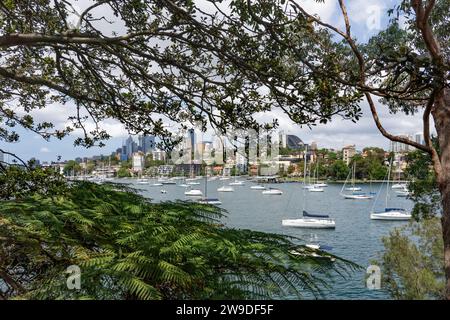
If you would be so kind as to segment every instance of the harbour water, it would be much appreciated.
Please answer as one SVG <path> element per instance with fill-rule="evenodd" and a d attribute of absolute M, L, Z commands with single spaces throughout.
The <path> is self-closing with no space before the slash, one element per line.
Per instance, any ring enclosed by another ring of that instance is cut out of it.
<path fill-rule="evenodd" d="M 234 186 L 235 192 L 218 193 L 216 189 L 224 184 L 228 185 L 231 180 L 223 181 L 216 181 L 208 182 L 208 198 L 220 198 L 223 207 L 228 213 L 223 222 L 229 227 L 247 229 L 296 236 L 308 242 L 312 235 L 316 235 L 320 244 L 332 247 L 331 253 L 356 263 L 366 269 L 372 260 L 378 257 L 383 249 L 381 238 L 389 233 L 393 228 L 402 226 L 408 222 L 380 221 L 370 220 L 369 216 L 374 200 L 348 200 L 340 196 L 342 184 L 330 184 L 321 192 L 305 192 L 300 183 L 283 183 L 270 186 L 282 189 L 283 195 L 263 195 L 260 190 L 253 190 L 249 187 L 255 184 L 249 181 L 243 186 Z M 365 270 L 353 272 L 349 278 L 336 277 L 330 289 L 324 291 L 325 299 L 389 299 L 389 294 L 382 290 L 370 290 L 365 287 Z M 284 227 L 280 224 L 282 219 L 300 217 L 304 207 L 312 213 L 329 214 L 336 222 L 336 230 L 319 230 Z M 185 188 L 175 185 L 153 186 L 149 185 L 135 185 L 142 190 L 143 195 L 152 199 L 156 202 L 176 199 L 189 200 L 184 194 Z M 395 192 L 391 190 L 390 194 L 389 207 L 400 207 L 410 210 L 413 204 L 409 199 L 394 196 Z M 379 209 L 385 208 L 385 185 L 375 207 Z M 360 185 L 365 192 L 378 191 L 381 184 L 365 185 Z M 204 182 L 202 178 L 199 185 L 192 187 L 204 190 Z M 135 184 L 135 180 L 120 180 Z M 165 194 L 161 194 L 161 189 L 167 190 Z"/>

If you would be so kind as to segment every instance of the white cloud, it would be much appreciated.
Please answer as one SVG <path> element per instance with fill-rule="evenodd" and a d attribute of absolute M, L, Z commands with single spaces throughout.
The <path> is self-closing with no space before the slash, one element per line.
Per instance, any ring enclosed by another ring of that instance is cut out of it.
<path fill-rule="evenodd" d="M 322 21 L 331 23 L 336 13 L 337 5 L 337 1 L 325 1 L 321 3 L 314 0 L 297 0 L 296 2 L 304 8 L 307 13 L 311 14 L 318 15 Z"/>
<path fill-rule="evenodd" d="M 40 153 L 49 153 L 50 151 L 50 149 L 46 147 L 41 147 L 40 149 Z"/>
<path fill-rule="evenodd" d="M 297 135 L 306 143 L 310 143 L 315 140 L 320 147 L 341 149 L 344 145 L 354 144 L 360 149 L 369 146 L 376 146 L 388 149 L 390 141 L 379 132 L 371 115 L 367 102 L 361 104 L 363 115 L 360 120 L 355 123 L 349 120 L 343 120 L 341 117 L 337 116 L 330 122 L 326 124 L 320 124 L 310 129 L 306 126 L 301 127 L 290 120 L 282 111 L 278 110 L 263 115 L 259 115 L 258 121 L 269 121 L 274 118 L 278 119 L 280 124 L 279 129 L 284 131 L 284 133 Z M 393 134 L 414 134 L 423 130 L 421 114 L 419 113 L 413 116 L 408 116 L 402 113 L 390 114 L 388 108 L 380 103 L 376 101 L 377 109 L 381 123 L 387 131 Z"/>

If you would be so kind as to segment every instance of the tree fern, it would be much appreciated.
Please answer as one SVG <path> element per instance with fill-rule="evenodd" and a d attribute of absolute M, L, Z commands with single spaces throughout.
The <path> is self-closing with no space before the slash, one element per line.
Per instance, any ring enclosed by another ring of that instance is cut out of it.
<path fill-rule="evenodd" d="M 344 276 L 357 266 L 338 257 L 335 263 L 306 254 L 302 256 L 293 254 L 299 247 L 299 239 L 275 234 L 226 228 L 219 221 L 226 214 L 221 208 L 189 202 L 175 201 L 155 204 L 139 195 L 129 188 L 111 184 L 99 185 L 80 181 L 72 185 L 63 195 L 58 194 L 53 197 L 36 193 L 17 201 L 0 201 L 0 270 L 5 272 L 19 287 L 0 276 L 0 289 L 2 296 L 14 298 L 61 299 L 236 299 L 251 298 L 266 299 L 283 297 L 289 295 L 300 297 L 306 294 L 320 297 L 323 288 L 330 285 L 331 272 Z M 80 290 L 67 290 L 65 268 L 74 264 L 81 267 L 82 281 Z M 308 248 L 302 247 L 303 252 L 308 252 Z"/>

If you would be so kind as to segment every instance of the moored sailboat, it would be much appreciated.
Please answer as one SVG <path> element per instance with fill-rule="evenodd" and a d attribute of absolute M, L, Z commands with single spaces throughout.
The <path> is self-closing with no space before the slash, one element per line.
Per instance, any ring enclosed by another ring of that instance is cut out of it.
<path fill-rule="evenodd" d="M 375 220 L 388 220 L 392 221 L 409 220 L 411 219 L 411 214 L 402 208 L 398 208 L 388 207 L 388 202 L 390 194 L 389 182 L 392 164 L 392 159 L 388 171 L 388 177 L 386 183 L 386 191 L 385 206 L 384 210 L 380 211 L 373 211 L 376 204 L 377 198 L 374 202 L 370 215 L 370 219 Z M 381 188 L 383 184 L 379 187 Z"/>

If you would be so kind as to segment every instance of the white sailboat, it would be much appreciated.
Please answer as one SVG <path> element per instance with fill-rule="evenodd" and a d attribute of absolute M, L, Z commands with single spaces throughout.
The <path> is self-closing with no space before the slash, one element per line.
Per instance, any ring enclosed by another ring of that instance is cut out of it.
<path fill-rule="evenodd" d="M 304 177 L 303 184 L 302 188 L 305 189 L 310 189 L 314 187 L 311 183 L 310 178 L 310 173 L 309 176 L 309 182 L 310 183 L 306 184 L 306 179 L 307 173 L 306 175 L 307 163 L 307 146 L 305 146 L 304 159 Z"/>
<path fill-rule="evenodd" d="M 324 192 L 324 189 L 322 187 L 318 186 L 317 182 L 318 168 L 318 163 L 317 161 L 316 167 L 314 171 L 314 175 L 313 180 L 315 180 L 315 182 L 310 189 L 309 187 L 308 190 L 310 192 Z"/>
<path fill-rule="evenodd" d="M 186 188 L 190 186 L 186 183 L 186 178 L 184 172 L 184 170 L 182 170 L 182 175 L 179 180 L 182 180 L 179 182 L 181 183 L 177 185 L 180 187 L 182 187 Z"/>
<path fill-rule="evenodd" d="M 357 163 L 353 162 L 353 167 L 351 171 L 349 173 L 344 184 L 341 189 L 340 195 L 346 199 L 361 200 L 366 200 L 373 199 L 374 196 L 372 194 L 368 194 L 361 192 L 356 192 L 363 190 L 359 187 L 355 187 L 355 180 L 356 164 Z M 352 187 L 346 187 L 350 174 L 352 174 Z M 349 194 L 350 193 L 345 193 L 343 192 L 344 190 L 349 191 L 353 191 Z"/>
<path fill-rule="evenodd" d="M 222 182 L 222 186 L 217 189 L 218 192 L 234 192 L 234 188 L 231 186 L 227 186 L 223 183 Z M 218 180 L 224 181 L 228 179 L 226 179 L 221 178 Z"/>
<path fill-rule="evenodd" d="M 385 209 L 382 211 L 374 211 L 374 207 L 377 199 L 375 200 L 369 217 L 373 220 L 380 220 L 401 221 L 406 221 L 411 219 L 411 214 L 404 209 L 400 208 L 388 207 L 388 202 L 390 195 L 389 182 L 392 163 L 392 159 L 388 171 L 388 177 L 386 187 Z M 380 187 L 380 191 L 381 191 L 382 184 Z M 379 192 L 378 195 L 381 193 Z"/>
<path fill-rule="evenodd" d="M 282 225 L 285 226 L 303 228 L 326 229 L 335 229 L 336 225 L 335 221 L 327 216 L 328 217 L 320 218 L 321 217 L 316 218 L 308 217 L 309 218 L 287 219 L 283 219 L 282 221 Z"/>
<path fill-rule="evenodd" d="M 149 180 L 147 178 L 143 178 L 142 175 L 142 173 L 140 173 L 138 178 L 137 180 L 137 184 L 142 185 L 147 185 L 149 184 Z"/>
<path fill-rule="evenodd" d="M 201 190 L 197 189 L 193 189 L 189 188 L 190 189 L 186 190 L 184 194 L 187 196 L 201 196 L 199 197 L 203 196 L 203 194 Z"/>
<path fill-rule="evenodd" d="M 306 182 L 306 157 L 307 149 L 305 149 L 305 159 L 303 173 L 303 217 L 295 219 L 285 219 L 281 220 L 281 225 L 287 227 L 305 228 L 324 229 L 336 229 L 336 222 L 327 215 L 323 214 L 311 214 L 306 211 L 306 199 L 307 201 L 306 192 L 307 188 L 305 188 Z"/>
<path fill-rule="evenodd" d="M 336 225 L 335 221 L 328 216 L 330 215 L 320 214 L 313 214 L 309 213 L 305 210 L 307 198 L 306 193 L 306 189 L 303 189 L 303 196 L 304 199 L 303 204 L 303 217 L 294 219 L 282 219 L 282 226 L 294 227 L 303 228 L 326 229 L 335 229 Z"/>
<path fill-rule="evenodd" d="M 209 198 L 208 195 L 208 180 L 209 182 L 208 175 L 208 167 L 206 167 L 205 178 L 205 188 L 204 193 L 205 191 L 205 197 L 199 200 L 198 202 L 204 204 L 219 205 L 223 203 L 217 198 Z"/>
<path fill-rule="evenodd" d="M 234 180 L 234 181 L 228 184 L 231 186 L 241 186 L 245 185 L 244 181 L 237 180 L 237 178 L 236 173 L 237 169 L 235 165 Z"/>

